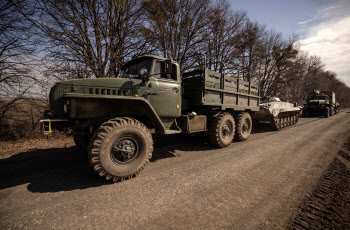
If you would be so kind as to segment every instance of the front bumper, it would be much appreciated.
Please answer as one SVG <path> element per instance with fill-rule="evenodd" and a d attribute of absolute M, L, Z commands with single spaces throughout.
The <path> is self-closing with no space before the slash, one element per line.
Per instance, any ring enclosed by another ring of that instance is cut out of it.
<path fill-rule="evenodd" d="M 69 124 L 68 119 L 56 119 L 44 118 L 40 120 L 40 122 L 41 126 L 40 126 L 42 134 L 48 136 L 52 134 L 53 130 L 65 130 L 63 129 L 69 126 Z"/>

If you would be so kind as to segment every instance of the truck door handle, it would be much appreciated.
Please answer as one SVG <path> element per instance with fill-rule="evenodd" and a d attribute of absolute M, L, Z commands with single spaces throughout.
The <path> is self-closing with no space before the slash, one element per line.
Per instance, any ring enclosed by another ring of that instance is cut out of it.
<path fill-rule="evenodd" d="M 179 89 L 175 87 L 173 88 L 173 92 L 178 93 L 179 91 Z"/>

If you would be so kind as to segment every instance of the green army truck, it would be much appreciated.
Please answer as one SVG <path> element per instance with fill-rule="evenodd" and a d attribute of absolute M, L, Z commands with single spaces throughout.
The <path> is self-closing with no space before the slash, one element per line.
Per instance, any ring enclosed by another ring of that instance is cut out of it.
<path fill-rule="evenodd" d="M 198 69 L 180 75 L 180 67 L 177 62 L 157 56 L 146 55 L 133 59 L 125 64 L 117 78 L 82 79 L 63 81 L 55 84 L 49 93 L 50 110 L 45 112 L 41 121 L 45 134 L 49 134 L 55 129 L 60 130 L 69 129 L 73 130 L 74 141 L 82 152 L 86 152 L 93 170 L 107 180 L 120 181 L 136 176 L 145 167 L 152 155 L 153 147 L 153 142 L 151 133 L 167 135 L 181 133 L 207 132 L 210 142 L 215 146 L 221 148 L 228 146 L 233 140 L 242 141 L 247 140 L 252 130 L 252 115 L 259 110 L 260 97 L 258 85 L 239 79 L 239 76 L 234 76 L 209 70 L 204 64 Z"/>
<path fill-rule="evenodd" d="M 335 93 L 331 91 L 323 91 L 315 90 L 311 92 L 307 96 L 306 100 L 306 104 L 304 104 L 303 111 L 303 116 L 306 117 L 310 117 L 320 115 L 322 115 L 327 118 L 334 115 L 335 114 L 339 113 L 340 109 L 340 106 L 336 101 Z"/>

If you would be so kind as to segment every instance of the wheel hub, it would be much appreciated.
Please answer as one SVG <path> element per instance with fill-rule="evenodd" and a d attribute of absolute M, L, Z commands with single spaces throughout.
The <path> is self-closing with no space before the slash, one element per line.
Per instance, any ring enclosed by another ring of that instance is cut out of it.
<path fill-rule="evenodd" d="M 222 133 L 224 138 L 227 138 L 231 133 L 230 129 L 230 125 L 227 123 L 225 123 L 222 127 Z"/>
<path fill-rule="evenodd" d="M 249 128 L 249 124 L 247 120 L 244 120 L 243 124 L 242 125 L 242 133 L 244 134 L 248 132 Z"/>
<path fill-rule="evenodd" d="M 125 164 L 129 163 L 134 160 L 138 156 L 139 152 L 139 146 L 137 141 L 132 137 L 121 137 L 112 145 L 111 152 L 111 157 L 114 162 L 118 164 Z"/>

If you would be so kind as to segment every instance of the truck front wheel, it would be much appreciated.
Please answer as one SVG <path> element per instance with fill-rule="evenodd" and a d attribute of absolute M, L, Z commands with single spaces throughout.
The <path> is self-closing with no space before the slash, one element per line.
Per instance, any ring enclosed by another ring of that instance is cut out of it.
<path fill-rule="evenodd" d="M 324 112 L 324 117 L 327 118 L 329 117 L 330 112 L 329 108 L 326 108 Z"/>
<path fill-rule="evenodd" d="M 145 125 L 135 119 L 127 118 L 115 118 L 117 119 L 112 119 L 102 124 L 92 137 L 89 146 L 89 160 L 93 170 L 101 176 L 108 180 L 119 181 L 124 181 L 125 179 L 129 179 L 137 175 L 147 164 L 152 155 L 153 149 L 153 142 L 152 137 Z"/>
<path fill-rule="evenodd" d="M 236 130 L 235 139 L 238 141 L 244 141 L 248 139 L 250 135 L 252 128 L 252 120 L 250 114 L 246 112 L 241 112 L 236 118 Z"/>
<path fill-rule="evenodd" d="M 209 141 L 215 146 L 220 148 L 227 147 L 232 141 L 234 136 L 235 130 L 235 123 L 234 119 L 231 114 L 227 113 L 222 113 L 218 115 L 210 122 L 208 130 Z"/>

